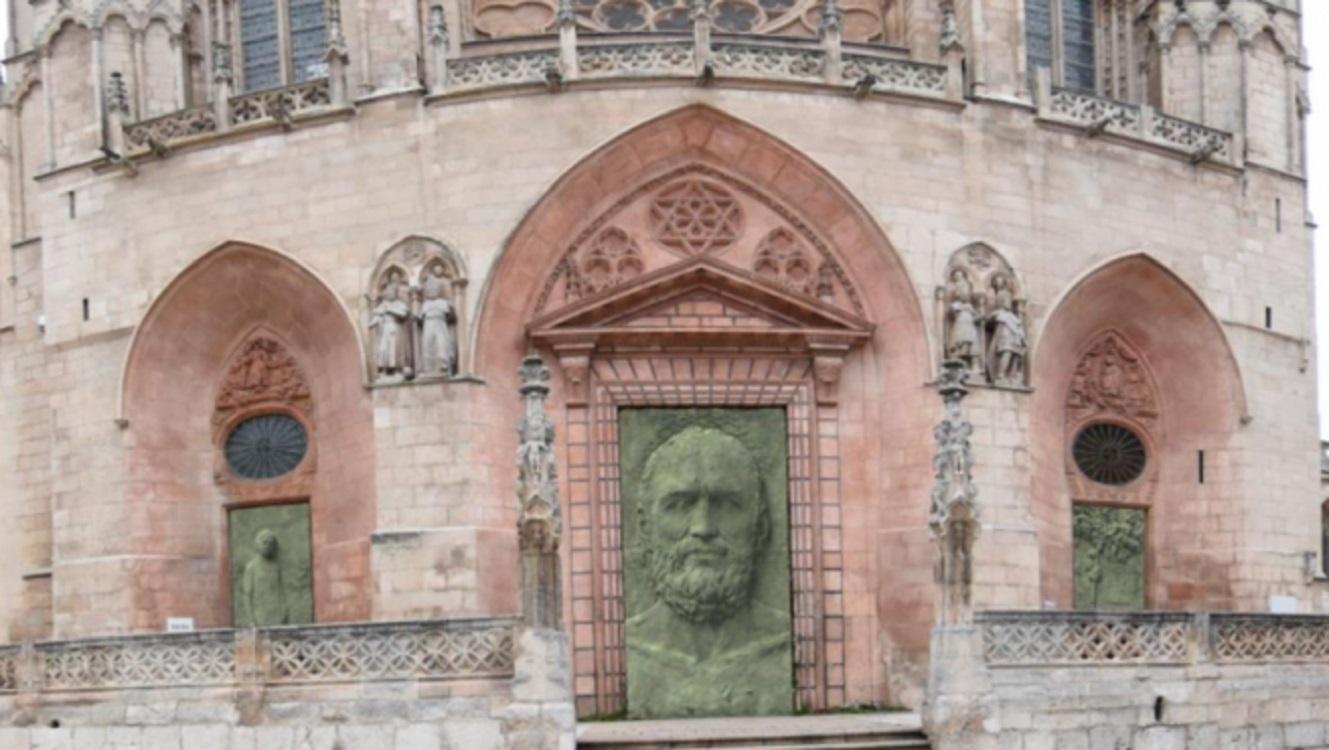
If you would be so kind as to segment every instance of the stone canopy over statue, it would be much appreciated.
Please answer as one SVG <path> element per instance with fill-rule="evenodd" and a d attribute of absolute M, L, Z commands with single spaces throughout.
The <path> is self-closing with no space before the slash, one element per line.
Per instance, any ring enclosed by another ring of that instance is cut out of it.
<path fill-rule="evenodd" d="M 637 718 L 715 715 L 762 715 L 791 713 L 793 706 L 793 668 L 790 608 L 784 414 L 781 410 L 646 409 L 621 412 L 625 518 L 635 519 L 635 528 L 625 528 L 625 585 L 628 590 L 627 648 L 628 713 Z"/>
<path fill-rule="evenodd" d="M 459 335 L 465 285 L 458 257 L 439 243 L 421 238 L 408 238 L 385 253 L 374 275 L 367 301 L 367 324 L 374 381 L 386 383 L 448 378 L 459 374 Z"/>
<path fill-rule="evenodd" d="M 943 347 L 943 359 L 963 362 L 970 375 L 969 382 L 1006 387 L 1022 387 L 1027 385 L 1027 357 L 1029 346 L 1024 300 L 1016 293 L 1014 272 L 1002 257 L 986 245 L 974 244 L 958 250 L 947 266 L 945 285 L 937 290 Z"/>

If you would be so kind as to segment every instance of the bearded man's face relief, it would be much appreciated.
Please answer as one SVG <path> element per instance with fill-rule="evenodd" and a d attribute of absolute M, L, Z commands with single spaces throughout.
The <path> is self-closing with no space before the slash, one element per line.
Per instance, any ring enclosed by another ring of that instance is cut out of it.
<path fill-rule="evenodd" d="M 748 600 L 751 592 L 755 563 L 770 532 L 758 465 L 749 451 L 736 439 L 714 428 L 690 427 L 674 435 L 653 452 L 645 466 L 642 528 L 651 580 L 658 597 L 676 613 L 690 621 L 714 623 L 726 619 Z"/>

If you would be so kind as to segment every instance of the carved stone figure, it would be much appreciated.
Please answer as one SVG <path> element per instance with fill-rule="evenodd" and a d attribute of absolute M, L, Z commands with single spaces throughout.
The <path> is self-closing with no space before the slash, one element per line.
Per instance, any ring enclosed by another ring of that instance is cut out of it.
<path fill-rule="evenodd" d="M 561 567 L 558 550 L 562 531 L 554 450 L 554 425 L 545 413 L 544 404 L 549 392 L 550 372 L 538 355 L 532 352 L 524 359 L 520 369 L 521 385 L 519 391 L 523 401 L 525 414 L 518 430 L 519 444 L 517 450 L 519 516 L 518 537 L 522 563 L 521 574 L 523 619 L 528 626 L 558 630 L 562 625 Z"/>
<path fill-rule="evenodd" d="M 754 598 L 754 579 L 763 553 L 772 538 L 772 513 L 762 470 L 752 452 L 740 440 L 715 427 L 693 424 L 676 432 L 651 452 L 632 488 L 638 524 L 637 537 L 642 568 L 634 580 L 648 579 L 656 601 L 627 619 L 628 661 L 628 707 L 631 716 L 743 715 L 788 713 L 792 706 L 791 626 L 788 613 Z"/>
<path fill-rule="evenodd" d="M 1073 374 L 1066 407 L 1076 419 L 1084 419 L 1099 413 L 1110 413 L 1147 422 L 1158 416 L 1157 402 L 1151 382 L 1140 356 L 1117 333 L 1109 332 L 1102 336 L 1082 355 Z"/>
<path fill-rule="evenodd" d="M 279 545 L 276 533 L 266 528 L 259 531 L 255 539 L 255 554 L 245 566 L 241 583 L 242 607 L 248 624 L 261 627 L 288 624 L 290 619 L 281 567 L 278 561 Z"/>
<path fill-rule="evenodd" d="M 972 286 L 964 270 L 959 268 L 952 270 L 946 291 L 949 323 L 946 339 L 946 358 L 963 361 L 970 369 L 980 369 L 982 363 L 978 313 L 973 304 L 974 299 Z"/>
<path fill-rule="evenodd" d="M 371 325 L 375 332 L 375 367 L 379 374 L 385 376 L 408 376 L 412 374 L 412 367 L 409 342 L 406 338 L 406 324 L 410 315 L 410 309 L 407 297 L 408 289 L 400 272 L 393 271 L 388 278 L 382 289 L 374 310 Z"/>
<path fill-rule="evenodd" d="M 934 576 L 939 589 L 937 619 L 944 624 L 967 623 L 971 617 L 972 549 L 979 528 L 976 505 L 977 489 L 972 480 L 972 454 L 969 440 L 974 428 L 962 415 L 961 402 L 968 392 L 964 382 L 969 371 L 961 360 L 949 360 L 944 363 L 938 388 L 944 403 L 944 416 L 934 429 L 936 448 L 933 461 L 934 476 L 929 523 L 933 539 L 939 544 Z"/>
<path fill-rule="evenodd" d="M 301 624 L 313 621 L 312 563 L 308 503 L 286 503 L 282 504 L 233 509 L 228 514 L 233 619 L 235 627 L 262 627 L 287 624 Z"/>
<path fill-rule="evenodd" d="M 422 300 L 419 314 L 422 329 L 420 375 L 435 375 L 450 376 L 455 373 L 455 340 L 450 326 L 456 315 L 446 295 L 449 284 L 440 265 L 434 265 L 422 284 Z"/>
<path fill-rule="evenodd" d="M 1003 275 L 995 275 L 992 280 L 994 310 L 988 317 L 991 334 L 991 351 L 987 359 L 987 373 L 989 382 L 1002 385 L 1023 385 L 1025 378 L 1025 365 L 1028 349 L 1026 330 L 1022 318 L 1014 309 L 1015 305 L 1008 282 Z"/>

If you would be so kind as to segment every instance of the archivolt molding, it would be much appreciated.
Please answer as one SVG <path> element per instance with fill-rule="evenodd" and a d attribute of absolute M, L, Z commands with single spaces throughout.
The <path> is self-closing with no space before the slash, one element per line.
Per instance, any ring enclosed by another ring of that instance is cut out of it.
<path fill-rule="evenodd" d="M 360 337 L 360 330 L 351 311 L 322 276 L 306 264 L 286 253 L 259 244 L 236 240 L 223 242 L 211 248 L 190 262 L 170 279 L 150 303 L 132 334 L 120 370 L 116 423 L 123 428 L 130 426 L 126 408 L 127 395 L 130 382 L 130 371 L 134 363 L 136 354 L 141 345 L 145 329 L 174 302 L 181 287 L 188 280 L 197 273 L 205 271 L 208 266 L 220 260 L 225 254 L 235 252 L 249 252 L 269 255 L 297 269 L 306 276 L 334 301 L 349 329 L 357 341 L 357 350 L 362 352 L 362 368 L 368 368 L 363 356 L 366 347 Z"/>
<path fill-rule="evenodd" d="M 583 227 L 569 243 L 542 286 L 535 308 L 536 316 L 602 292 L 640 274 L 691 257 L 716 256 L 797 293 L 849 309 L 860 317 L 865 309 L 855 284 L 829 245 L 797 213 L 741 179 L 707 164 L 690 164 L 661 174 L 636 187 Z M 776 226 L 754 223 L 745 213 L 758 208 L 777 218 Z M 618 238 L 614 245 L 621 259 L 612 261 L 612 271 L 606 266 L 605 239 L 611 236 Z M 681 218 L 669 212 L 678 210 L 691 212 Z M 784 258 L 790 252 L 797 252 L 801 258 Z M 641 231 L 629 232 L 629 226 L 641 226 Z M 772 243 L 779 239 L 779 253 Z"/>

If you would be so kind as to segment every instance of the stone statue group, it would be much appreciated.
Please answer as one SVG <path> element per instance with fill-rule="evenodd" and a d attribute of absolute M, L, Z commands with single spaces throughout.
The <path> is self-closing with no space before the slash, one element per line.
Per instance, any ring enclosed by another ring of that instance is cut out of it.
<path fill-rule="evenodd" d="M 377 378 L 383 380 L 454 376 L 457 370 L 457 343 L 453 327 L 456 322 L 456 312 L 449 298 L 450 281 L 441 265 L 434 265 L 426 272 L 419 289 L 411 289 L 402 270 L 394 269 L 389 271 L 373 304 L 370 326 L 373 336 L 373 358 Z"/>
<path fill-rule="evenodd" d="M 991 276 L 986 290 L 976 290 L 965 268 L 953 268 L 945 287 L 946 318 L 945 358 L 963 361 L 970 372 L 981 373 L 987 382 L 998 385 L 1021 386 L 1025 384 L 1025 366 L 1028 350 L 1027 331 L 1006 275 L 995 273 Z"/>

